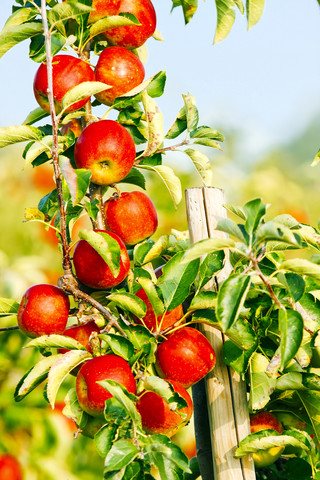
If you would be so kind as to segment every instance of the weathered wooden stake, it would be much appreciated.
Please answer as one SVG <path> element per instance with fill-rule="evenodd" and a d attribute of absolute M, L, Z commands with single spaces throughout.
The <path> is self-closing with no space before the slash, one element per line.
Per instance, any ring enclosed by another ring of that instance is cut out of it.
<path fill-rule="evenodd" d="M 240 440 L 250 433 L 249 415 L 246 386 L 235 371 L 224 364 L 222 354 L 224 335 L 216 329 L 208 325 L 200 325 L 199 329 L 204 333 L 211 343 L 215 351 L 217 359 L 215 368 L 205 379 L 207 398 L 207 404 L 210 424 L 214 480 L 256 480 L 252 456 L 246 456 L 241 459 L 234 459 L 234 452 Z M 207 238 L 224 238 L 226 234 L 215 229 L 219 217 L 226 217 L 226 211 L 224 207 L 224 192 L 216 187 L 205 187 L 203 188 L 192 188 L 186 190 L 186 209 L 191 243 Z M 230 264 L 227 258 L 225 266 L 216 278 L 218 285 L 230 274 Z M 213 290 L 215 281 L 208 287 Z"/>

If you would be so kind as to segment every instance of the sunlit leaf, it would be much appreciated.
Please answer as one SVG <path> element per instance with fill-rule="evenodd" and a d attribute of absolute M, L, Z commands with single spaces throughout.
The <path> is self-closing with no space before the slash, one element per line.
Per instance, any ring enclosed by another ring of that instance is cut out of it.
<path fill-rule="evenodd" d="M 73 338 L 67 336 L 61 335 L 51 334 L 53 335 L 46 335 L 38 337 L 32 340 L 25 345 L 26 348 L 34 347 L 39 348 L 61 348 L 68 349 L 87 350 L 83 345 Z"/>
<path fill-rule="evenodd" d="M 313 263 L 308 260 L 300 258 L 291 259 L 287 260 L 279 265 L 279 270 L 285 270 L 290 271 L 296 273 L 300 275 L 305 275 L 315 279 L 320 280 L 320 265 Z"/>
<path fill-rule="evenodd" d="M 107 299 L 111 301 L 122 309 L 130 312 L 140 318 L 146 314 L 146 306 L 144 302 L 140 298 L 135 295 L 125 292 L 119 293 L 113 293 L 107 296 Z"/>
<path fill-rule="evenodd" d="M 58 22 L 65 21 L 69 19 L 74 18 L 77 16 L 87 14 L 92 11 L 92 7 L 83 4 L 78 2 L 72 1 L 74 2 L 66 2 L 57 4 L 52 7 L 48 12 L 48 20 L 51 26 Z"/>
<path fill-rule="evenodd" d="M 259 410 L 266 406 L 270 399 L 270 396 L 274 390 L 276 385 L 276 378 L 269 376 L 266 372 L 269 362 L 269 360 L 260 353 L 254 353 L 251 358 L 250 363 L 250 400 L 249 402 L 251 411 Z"/>
<path fill-rule="evenodd" d="M 68 157 L 61 155 L 59 157 L 59 163 L 62 174 L 67 184 L 69 191 L 71 195 L 73 205 L 79 204 L 86 194 L 90 184 L 90 179 L 92 174 L 89 169 L 74 169 Z"/>
<path fill-rule="evenodd" d="M 0 297 L 0 315 L 4 315 L 18 313 L 19 306 L 20 304 L 14 300 L 9 298 Z"/>
<path fill-rule="evenodd" d="M 17 125 L 19 126 L 5 127 L 0 127 L 0 148 L 2 148 L 12 144 L 33 140 L 38 140 L 42 139 L 43 135 L 41 130 L 31 126 L 25 125 Z"/>
<path fill-rule="evenodd" d="M 189 93 L 187 94 L 183 94 L 182 96 L 184 101 L 185 107 L 187 126 L 187 130 L 190 132 L 197 128 L 198 123 L 199 119 L 199 115 L 194 96 Z"/>
<path fill-rule="evenodd" d="M 143 156 L 147 157 L 155 153 L 162 143 L 164 138 L 163 117 L 161 112 L 156 102 L 146 92 L 142 92 L 142 100 L 144 108 L 147 121 L 147 146 L 144 152 L 143 151 Z"/>
<path fill-rule="evenodd" d="M 98 232 L 83 230 L 79 232 L 79 238 L 87 241 L 91 245 L 107 264 L 111 271 L 115 278 L 119 273 L 120 267 L 120 247 L 118 242 L 112 237 L 106 233 L 102 232 Z"/>
<path fill-rule="evenodd" d="M 246 9 L 247 13 L 248 29 L 249 29 L 257 23 L 260 19 L 262 15 L 264 8 L 264 0 L 246 0 Z"/>
<path fill-rule="evenodd" d="M 23 24 L 14 26 L 0 33 L 0 58 L 9 50 L 16 45 L 21 42 L 29 38 L 42 32 L 43 31 L 43 27 L 41 22 L 28 22 Z"/>
<path fill-rule="evenodd" d="M 143 165 L 139 165 L 139 169 L 140 168 L 152 171 L 157 173 L 160 177 L 166 186 L 172 198 L 174 205 L 177 206 L 180 202 L 182 198 L 182 191 L 180 178 L 176 176 L 174 172 L 170 167 L 162 165 L 154 166 Z"/>
<path fill-rule="evenodd" d="M 111 349 L 114 354 L 119 356 L 123 358 L 127 361 L 132 357 L 134 353 L 134 349 L 132 343 L 128 339 L 123 337 L 119 335 L 111 334 L 102 334 L 98 336 L 100 338 L 107 343 L 107 344 Z"/>
<path fill-rule="evenodd" d="M 250 284 L 250 277 L 247 275 L 231 274 L 221 285 L 218 293 L 216 314 L 219 322 L 222 325 L 223 331 L 228 330 L 238 317 L 245 300 Z"/>
<path fill-rule="evenodd" d="M 207 186 L 211 185 L 212 177 L 212 171 L 210 161 L 208 157 L 200 151 L 192 149 L 185 149 L 184 151 L 191 159 L 200 176 L 202 179 L 204 185 Z"/>
<path fill-rule="evenodd" d="M 65 111 L 70 106 L 84 99 L 89 98 L 93 95 L 109 88 L 111 88 L 110 86 L 102 82 L 91 81 L 87 81 L 79 84 L 74 87 L 68 91 L 62 100 L 62 110 Z"/>
<path fill-rule="evenodd" d="M 139 452 L 138 448 L 131 442 L 127 440 L 119 440 L 115 442 L 105 458 L 105 472 L 117 471 L 125 467 L 132 462 L 134 458 L 138 456 Z"/>
<path fill-rule="evenodd" d="M 45 111 L 40 107 L 37 107 L 37 108 L 31 111 L 26 118 L 23 123 L 25 125 L 31 125 L 44 118 L 50 115 L 49 114 L 49 113 Z"/>
<path fill-rule="evenodd" d="M 294 356 L 297 352 L 301 344 L 303 333 L 303 326 L 304 328 L 303 320 L 301 316 L 297 311 L 286 309 L 288 310 L 279 309 L 279 329 L 281 337 L 280 349 L 281 353 L 281 369 L 283 369 L 287 364 Z"/>
<path fill-rule="evenodd" d="M 232 0 L 215 0 L 216 4 L 217 14 L 217 25 L 215 34 L 214 39 L 214 43 L 218 43 L 225 39 L 230 32 L 232 27 L 235 20 L 234 1 Z"/>
<path fill-rule="evenodd" d="M 90 39 L 111 29 L 123 26 L 140 25 L 139 21 L 138 21 L 134 15 L 126 13 L 121 13 L 123 14 L 111 16 L 103 18 L 94 23 L 90 28 L 89 37 Z"/>

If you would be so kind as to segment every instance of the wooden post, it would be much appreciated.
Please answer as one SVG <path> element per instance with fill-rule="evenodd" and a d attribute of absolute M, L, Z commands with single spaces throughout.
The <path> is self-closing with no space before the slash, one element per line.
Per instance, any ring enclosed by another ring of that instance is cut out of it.
<path fill-rule="evenodd" d="M 205 380 L 207 397 L 207 403 L 211 434 L 214 480 L 256 480 L 252 456 L 246 456 L 241 459 L 234 459 L 234 453 L 240 440 L 250 433 L 249 415 L 246 388 L 245 384 L 234 370 L 224 364 L 222 354 L 224 335 L 216 329 L 208 325 L 200 325 L 199 329 L 203 332 L 211 343 L 216 353 L 216 365 L 213 371 L 208 374 Z M 226 217 L 226 211 L 224 207 L 224 192 L 214 187 L 186 189 L 186 202 L 187 216 L 191 243 L 207 238 L 224 238 L 226 233 L 215 230 L 218 217 Z M 230 264 L 226 258 L 226 265 L 216 278 L 218 285 L 230 274 Z M 213 289 L 214 281 L 209 288 Z"/>

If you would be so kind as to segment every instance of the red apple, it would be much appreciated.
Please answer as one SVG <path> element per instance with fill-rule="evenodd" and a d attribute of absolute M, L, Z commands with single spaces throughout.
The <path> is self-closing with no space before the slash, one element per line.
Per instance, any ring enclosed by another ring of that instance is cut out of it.
<path fill-rule="evenodd" d="M 156 367 L 158 372 L 161 377 L 175 380 L 187 388 L 193 385 L 206 376 L 213 368 L 215 364 L 215 353 L 211 345 L 205 336 L 197 330 L 191 327 L 183 327 L 168 336 L 167 340 L 160 344 L 156 352 Z"/>
<path fill-rule="evenodd" d="M 141 25 L 133 25 L 113 28 L 105 32 L 106 39 L 113 45 L 120 46 L 130 49 L 138 48 L 145 43 L 148 38 L 152 36 L 156 28 L 156 13 L 153 5 L 150 0 L 121 0 L 119 12 L 120 13 L 124 12 L 133 14 L 137 18 Z"/>
<path fill-rule="evenodd" d="M 99 185 L 111 185 L 120 181 L 127 176 L 133 165 L 136 153 L 134 142 L 130 134 L 122 125 L 115 121 L 111 120 L 102 120 L 87 126 L 76 141 L 74 154 L 77 167 L 91 170 L 92 174 L 91 181 Z"/>
<path fill-rule="evenodd" d="M 88 22 L 93 23 L 102 18 L 106 16 L 115 15 L 117 15 L 118 12 L 120 7 L 121 0 L 93 0 L 92 2 L 92 6 L 95 10 L 90 13 Z"/>
<path fill-rule="evenodd" d="M 66 135 L 70 131 L 74 133 L 76 139 L 77 138 L 78 138 L 82 132 L 83 130 L 80 119 L 74 119 L 69 122 L 63 125 L 62 126 L 60 130 L 62 135 Z"/>
<path fill-rule="evenodd" d="M 0 480 L 22 480 L 23 478 L 22 470 L 19 462 L 14 456 L 7 453 L 2 453 L 0 456 Z"/>
<path fill-rule="evenodd" d="M 250 426 L 251 434 L 265 429 L 271 429 L 276 431 L 281 434 L 283 431 L 283 427 L 281 423 L 276 416 L 269 412 L 265 411 L 264 412 L 260 412 L 250 417 Z M 281 455 L 284 450 L 284 447 L 281 446 L 277 447 L 272 447 L 266 450 L 260 450 L 252 454 L 255 466 L 258 468 L 266 467 L 274 463 Z"/>
<path fill-rule="evenodd" d="M 135 321 L 140 324 L 144 324 L 151 332 L 155 332 L 159 333 L 164 330 L 171 326 L 179 320 L 183 315 L 183 310 L 182 305 L 177 306 L 177 307 L 170 311 L 168 311 L 163 315 L 159 315 L 156 317 L 151 303 L 146 293 L 142 288 L 136 294 L 136 296 L 143 300 L 147 307 L 146 313 L 142 320 L 135 316 Z"/>
<path fill-rule="evenodd" d="M 103 232 L 117 241 L 120 247 L 120 270 L 118 275 L 114 277 L 108 265 L 91 245 L 86 240 L 81 240 L 76 244 L 73 257 L 73 261 L 77 278 L 84 284 L 95 289 L 102 289 L 114 287 L 123 281 L 126 277 L 130 268 L 130 260 L 125 246 L 122 240 L 114 233 L 101 230 L 95 230 L 95 232 Z"/>
<path fill-rule="evenodd" d="M 104 207 L 107 229 L 112 232 L 117 234 L 127 245 L 134 245 L 153 235 L 157 228 L 158 224 L 157 212 L 151 200 L 145 193 L 137 191 L 125 192 L 111 197 L 104 203 Z"/>
<path fill-rule="evenodd" d="M 35 187 L 46 194 L 56 188 L 56 184 L 54 179 L 54 175 L 52 163 L 47 162 L 33 168 L 31 174 L 32 178 L 32 182 Z"/>
<path fill-rule="evenodd" d="M 82 365 L 76 379 L 76 391 L 79 403 L 84 411 L 93 416 L 98 416 L 103 413 L 106 400 L 112 397 L 110 393 L 96 382 L 106 380 L 112 380 L 116 381 L 122 385 L 131 393 L 136 394 L 136 383 L 129 364 L 122 358 L 118 356 L 110 354 L 92 358 Z"/>
<path fill-rule="evenodd" d="M 193 405 L 191 397 L 184 387 L 177 382 L 171 380 L 167 380 L 173 387 L 174 391 L 181 395 L 187 403 L 187 406 L 177 411 L 171 410 L 169 405 L 161 396 L 154 392 L 148 391 L 143 392 L 139 398 L 136 405 L 137 409 L 141 416 L 143 428 L 147 433 L 156 434 L 163 434 L 171 437 L 180 430 L 183 426 L 187 424 L 191 417 L 193 412 Z"/>
<path fill-rule="evenodd" d="M 95 97 L 102 103 L 108 105 L 112 105 L 117 97 L 122 96 L 140 84 L 141 84 L 145 76 L 145 70 L 143 65 L 139 58 L 132 52 L 122 47 L 112 47 L 104 49 L 100 55 L 100 56 L 95 69 L 95 77 L 97 81 L 105 83 L 112 87 L 96 94 Z"/>
<path fill-rule="evenodd" d="M 47 284 L 37 284 L 27 289 L 23 296 L 18 310 L 17 319 L 20 330 L 30 337 L 35 337 L 43 335 L 58 334 L 62 334 L 66 326 L 68 318 L 70 305 L 68 295 L 61 289 L 56 286 Z"/>
<path fill-rule="evenodd" d="M 77 85 L 83 82 L 95 80 L 94 73 L 88 63 L 80 59 L 70 55 L 55 55 L 52 60 L 53 90 L 56 113 L 60 113 L 61 109 L 62 100 L 68 91 Z M 33 85 L 35 97 L 41 108 L 50 113 L 47 89 L 48 91 L 47 65 L 46 61 L 40 65 L 35 76 Z M 90 97 L 88 97 L 71 105 L 67 110 L 68 113 L 79 109 L 84 106 Z"/>
<path fill-rule="evenodd" d="M 67 327 L 63 333 L 64 336 L 70 337 L 76 340 L 84 346 L 85 346 L 89 353 L 92 353 L 92 349 L 89 341 L 90 337 L 93 332 L 100 333 L 100 330 L 93 319 L 86 322 L 78 325 L 74 325 Z M 58 353 L 62 353 L 63 354 L 69 351 L 69 349 L 58 349 Z"/>

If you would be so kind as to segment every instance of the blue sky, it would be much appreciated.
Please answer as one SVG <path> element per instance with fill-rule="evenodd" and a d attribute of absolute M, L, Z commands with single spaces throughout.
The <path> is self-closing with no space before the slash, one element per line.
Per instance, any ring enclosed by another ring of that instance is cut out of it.
<path fill-rule="evenodd" d="M 182 104 L 181 94 L 190 92 L 195 96 L 200 113 L 200 123 L 220 128 L 240 128 L 243 132 L 243 147 L 250 157 L 277 143 L 290 139 L 308 124 L 320 110 L 320 90 L 319 86 L 320 70 L 319 54 L 320 38 L 320 9 L 316 0 L 266 0 L 265 11 L 259 23 L 247 33 L 245 18 L 238 14 L 232 31 L 228 38 L 221 43 L 213 45 L 216 12 L 213 0 L 199 1 L 199 9 L 190 23 L 185 27 L 180 8 L 170 14 L 171 0 L 154 0 L 158 18 L 158 28 L 166 41 L 160 42 L 151 39 L 147 42 L 149 57 L 146 66 L 147 77 L 161 70 L 166 70 L 168 79 L 165 95 L 158 101 L 165 118 L 165 127 L 169 128 Z M 6 126 L 21 123 L 29 112 L 37 106 L 33 95 L 32 84 L 37 65 L 27 58 L 28 42 L 23 42 L 4 55 L 0 60 L 1 109 L 0 114 L 0 126 Z M 10 14 L 12 1 L 2 0 L 0 6 L 0 28 L 4 23 Z"/>

